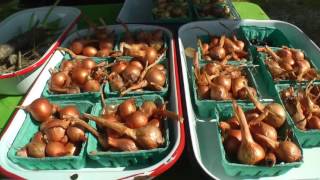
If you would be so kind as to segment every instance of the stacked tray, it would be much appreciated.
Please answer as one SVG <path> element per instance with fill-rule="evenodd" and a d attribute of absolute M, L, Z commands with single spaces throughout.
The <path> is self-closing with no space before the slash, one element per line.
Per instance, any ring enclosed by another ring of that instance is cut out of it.
<path fill-rule="evenodd" d="M 184 134 L 183 125 L 176 121 L 164 121 L 162 132 L 164 140 L 164 145 L 152 150 L 139 150 L 135 152 L 123 152 L 101 151 L 96 139 L 90 133 L 87 140 L 82 146 L 81 152 L 76 156 L 63 157 L 55 158 L 51 157 L 45 158 L 23 158 L 16 156 L 16 151 L 30 141 L 38 126 L 32 119 L 29 114 L 22 110 L 17 110 L 9 123 L 8 127 L 1 138 L 0 144 L 2 148 L 0 162 L 3 171 L 10 177 L 37 178 L 42 179 L 50 174 L 56 178 L 66 178 L 75 176 L 86 179 L 94 177 L 96 179 L 106 177 L 113 179 L 141 176 L 152 177 L 156 176 L 168 169 L 174 164 L 181 154 L 184 147 Z M 173 38 L 171 32 L 164 28 L 158 26 L 138 25 L 128 25 L 130 31 L 136 31 L 140 29 L 148 31 L 159 29 L 163 31 L 166 38 L 166 46 L 168 47 L 165 58 L 161 61 L 167 68 L 167 72 L 166 86 L 160 93 L 150 92 L 146 94 L 133 92 L 123 97 L 111 92 L 107 87 L 101 87 L 107 96 L 106 103 L 119 104 L 125 100 L 133 97 L 139 107 L 144 100 L 150 100 L 161 103 L 168 101 L 168 110 L 181 114 L 182 112 L 180 100 L 180 95 L 177 77 L 177 66 L 174 52 L 175 48 Z M 57 50 L 53 55 L 48 63 L 25 98 L 21 105 L 27 105 L 40 96 L 48 98 L 50 101 L 62 106 L 74 104 L 80 109 L 81 113 L 90 113 L 93 115 L 99 115 L 102 109 L 100 93 L 58 94 L 54 94 L 48 89 L 48 85 L 51 74 L 49 70 L 53 68 L 59 68 L 62 60 L 71 58 L 68 54 Z M 89 30 L 80 30 L 79 32 L 71 34 L 63 43 L 63 47 L 68 47 L 72 41 L 80 35 L 85 35 Z M 118 38 L 123 32 L 122 26 L 118 25 L 112 25 L 107 28 L 115 31 Z M 113 58 L 94 58 L 95 62 L 100 62 L 104 61 L 111 62 Z M 95 123 L 90 121 L 89 124 L 96 128 Z M 38 170 L 35 174 L 33 170 Z"/>
<path fill-rule="evenodd" d="M 155 9 L 160 5 L 163 6 L 163 2 L 156 0 L 140 0 L 138 1 L 133 0 L 129 1 L 125 1 L 125 2 L 117 18 L 127 23 L 153 23 L 172 24 L 170 25 L 185 23 L 196 20 L 203 20 L 208 19 L 206 20 L 225 19 L 240 19 L 240 15 L 236 10 L 231 0 L 225 0 L 222 2 L 216 2 L 212 9 L 209 10 L 209 12 L 212 12 L 214 8 L 217 11 L 222 11 L 215 13 L 219 15 L 203 15 L 200 10 L 204 7 L 206 7 L 209 2 L 213 2 L 215 1 L 192 0 L 174 0 L 166 1 L 180 6 L 184 3 L 185 11 L 185 15 L 180 16 L 174 15 L 176 17 L 168 17 L 165 15 L 157 17 L 156 14 L 160 13 L 165 14 L 172 9 L 179 11 L 178 8 L 174 8 L 167 6 L 159 12 Z M 231 15 L 227 16 L 221 15 L 225 9 Z M 133 13 L 138 9 L 143 9 L 146 10 L 139 13 Z M 163 13 L 163 10 L 168 11 Z"/>
<path fill-rule="evenodd" d="M 314 146 L 318 146 L 317 135 L 312 134 L 317 130 L 299 132 L 293 123 L 291 117 L 287 112 L 287 119 L 283 128 L 287 130 L 293 130 L 292 139 L 303 150 L 303 160 L 293 163 L 285 163 L 277 164 L 271 168 L 257 165 L 246 165 L 231 161 L 225 153 L 220 135 L 221 130 L 218 125 L 221 121 L 226 119 L 233 115 L 231 102 L 208 100 L 202 100 L 197 97 L 197 88 L 195 84 L 192 60 L 185 55 L 185 48 L 191 47 L 201 53 L 198 47 L 198 39 L 207 36 L 208 33 L 218 36 L 224 35 L 229 36 L 236 34 L 237 37 L 245 42 L 245 46 L 249 53 L 246 64 L 253 64 L 253 66 L 248 65 L 248 69 L 251 74 L 256 87 L 259 100 L 264 103 L 273 102 L 282 103 L 279 96 L 279 90 L 290 85 L 289 81 L 279 82 L 273 81 L 271 74 L 264 63 L 265 57 L 262 53 L 258 52 L 257 48 L 264 46 L 266 42 L 273 50 L 285 46 L 300 49 L 305 52 L 311 65 L 317 70 L 319 69 L 317 58 L 320 57 L 320 50 L 303 32 L 293 25 L 279 21 L 261 21 L 249 20 L 237 21 L 222 20 L 218 21 L 205 21 L 190 23 L 183 26 L 179 29 L 179 44 L 182 68 L 186 107 L 187 107 L 190 134 L 194 156 L 200 166 L 210 177 L 220 179 L 258 178 L 273 178 L 285 179 L 293 177 L 298 178 L 314 178 L 320 175 L 313 165 L 317 162 L 312 158 L 318 155 L 319 148 Z M 246 110 L 252 109 L 253 104 L 242 100 L 237 100 L 238 104 Z M 201 106 L 200 102 L 207 102 L 206 106 Z M 311 150 L 304 147 L 314 147 Z"/>

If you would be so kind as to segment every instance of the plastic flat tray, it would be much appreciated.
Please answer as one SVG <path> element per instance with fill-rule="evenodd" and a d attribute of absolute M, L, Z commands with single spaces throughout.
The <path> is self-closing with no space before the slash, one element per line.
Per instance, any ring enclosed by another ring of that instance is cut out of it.
<path fill-rule="evenodd" d="M 15 179 L 19 178 L 32 179 L 68 179 L 76 177 L 80 179 L 110 179 L 141 178 L 152 178 L 162 173 L 171 167 L 179 158 L 184 148 L 185 142 L 184 125 L 174 121 L 169 122 L 171 142 L 170 148 L 164 158 L 155 163 L 144 166 L 127 167 L 107 168 L 101 167 L 89 160 L 84 168 L 77 170 L 43 170 L 33 171 L 22 168 L 8 159 L 7 153 L 24 121 L 26 114 L 23 110 L 17 110 L 9 121 L 7 128 L 3 132 L 3 134 L 0 140 L 0 170 L 2 174 Z M 129 25 L 129 29 L 136 29 L 136 28 L 149 30 L 161 28 L 170 38 L 169 56 L 170 62 L 169 66 L 170 76 L 170 94 L 168 108 L 172 111 L 182 114 L 182 108 L 180 100 L 181 95 L 180 94 L 177 64 L 175 53 L 175 47 L 172 34 L 169 30 L 158 26 L 138 25 Z M 64 55 L 57 50 L 53 55 L 28 93 L 20 105 L 27 105 L 40 96 L 44 88 L 47 81 L 50 77 L 49 69 L 54 67 L 63 59 Z M 111 25 L 110 28 L 120 32 L 123 28 L 118 25 Z"/>
<path fill-rule="evenodd" d="M 189 74 L 192 63 L 192 60 L 186 58 L 184 50 L 187 47 L 197 48 L 197 37 L 206 34 L 206 33 L 194 27 L 201 27 L 209 30 L 210 33 L 215 34 L 227 33 L 225 26 L 232 30 L 239 28 L 241 25 L 248 26 L 267 27 L 276 28 L 283 32 L 291 43 L 294 48 L 298 48 L 304 50 L 311 59 L 318 59 L 320 56 L 320 50 L 313 41 L 308 38 L 302 31 L 295 26 L 285 22 L 277 21 L 269 21 L 247 20 L 239 21 L 221 20 L 219 21 L 204 21 L 189 23 L 181 27 L 178 33 L 179 47 L 179 51 L 181 59 L 181 67 L 182 71 L 185 96 L 186 110 L 189 123 L 189 131 L 191 139 L 193 154 L 197 162 L 206 174 L 215 179 L 254 179 L 258 178 L 265 179 L 305 179 L 320 178 L 320 172 L 318 169 L 318 159 L 313 157 L 320 156 L 320 148 L 303 149 L 304 157 L 304 163 L 298 168 L 294 168 L 282 175 L 277 175 L 272 177 L 258 176 L 248 176 L 244 177 L 234 176 L 234 177 L 227 175 L 223 168 L 221 156 L 219 154 L 219 146 L 216 127 L 217 123 L 215 119 L 209 120 L 197 119 L 191 97 L 192 86 L 191 86 Z M 274 86 L 268 86 L 262 75 L 259 67 L 255 73 L 254 71 L 254 76 L 259 87 L 262 97 L 270 99 L 275 97 L 275 90 Z M 320 61 L 316 61 L 314 65 L 318 66 Z"/>

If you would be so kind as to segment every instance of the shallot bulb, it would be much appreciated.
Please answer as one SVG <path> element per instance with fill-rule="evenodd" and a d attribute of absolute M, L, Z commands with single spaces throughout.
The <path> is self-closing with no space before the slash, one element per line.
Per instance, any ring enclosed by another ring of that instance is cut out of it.
<path fill-rule="evenodd" d="M 63 120 L 64 116 L 69 115 L 73 116 L 80 117 L 80 113 L 77 107 L 73 105 L 68 105 L 64 107 L 59 110 L 59 116 L 61 120 L 62 118 Z"/>
<path fill-rule="evenodd" d="M 242 139 L 241 143 L 237 156 L 239 161 L 245 164 L 254 165 L 260 163 L 265 157 L 265 152 L 263 148 L 257 143 L 253 140 L 249 127 L 246 120 L 245 115 L 242 109 L 237 105 L 235 101 L 233 101 L 233 106 L 235 114 L 237 118 L 240 122 Z"/>
<path fill-rule="evenodd" d="M 137 151 L 138 149 L 138 148 L 133 140 L 132 140 L 128 138 L 113 138 L 109 137 L 108 140 L 109 145 L 120 150 L 125 151 Z"/>
<path fill-rule="evenodd" d="M 254 97 L 249 89 L 246 86 L 247 90 L 249 99 L 253 102 L 257 109 L 261 112 L 267 112 L 268 114 L 264 121 L 266 123 L 276 128 L 280 128 L 284 123 L 286 119 L 286 112 L 282 106 L 283 105 L 281 105 L 277 103 L 271 103 L 265 106 Z"/>
<path fill-rule="evenodd" d="M 37 121 L 39 122 L 43 122 L 49 120 L 51 116 L 55 113 L 55 109 L 54 105 L 49 102 L 46 98 L 37 98 L 39 99 L 35 99 L 30 105 L 26 106 L 17 106 L 20 108 L 26 110 L 26 111 L 31 113 L 32 117 Z"/>
<path fill-rule="evenodd" d="M 302 159 L 302 153 L 299 147 L 294 143 L 290 141 L 283 141 L 279 142 L 271 139 L 265 136 L 258 134 L 256 136 L 257 139 L 258 137 L 261 142 L 264 142 L 265 146 L 272 149 L 274 151 L 275 151 L 277 158 L 279 158 L 279 160 L 285 162 L 285 163 L 289 163 L 298 161 Z"/>
<path fill-rule="evenodd" d="M 135 103 L 135 99 L 131 98 L 132 99 L 128 99 L 121 103 L 118 108 L 118 111 L 121 118 L 125 118 L 137 110 Z"/>

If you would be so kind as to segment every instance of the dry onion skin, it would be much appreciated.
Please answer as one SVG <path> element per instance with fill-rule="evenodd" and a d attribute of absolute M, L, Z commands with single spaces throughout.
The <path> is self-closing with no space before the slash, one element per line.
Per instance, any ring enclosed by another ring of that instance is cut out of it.
<path fill-rule="evenodd" d="M 288 80 L 301 82 L 302 81 L 309 81 L 315 79 L 320 79 L 319 73 L 317 71 L 311 64 L 309 60 L 305 58 L 305 54 L 301 50 L 285 47 L 283 47 L 277 50 L 274 50 L 267 46 L 256 49 L 260 52 L 266 53 L 267 55 L 266 60 L 265 58 L 265 63 L 274 80 L 275 81 Z"/>

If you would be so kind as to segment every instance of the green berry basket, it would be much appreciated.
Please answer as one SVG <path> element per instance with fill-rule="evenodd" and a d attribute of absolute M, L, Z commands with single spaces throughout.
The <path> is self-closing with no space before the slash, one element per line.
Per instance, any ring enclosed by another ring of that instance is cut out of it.
<path fill-rule="evenodd" d="M 231 176 L 244 176 L 254 178 L 259 178 L 265 176 L 277 176 L 285 173 L 291 169 L 296 168 L 302 165 L 303 161 L 303 152 L 300 144 L 295 134 L 292 132 L 292 141 L 297 144 L 300 149 L 302 153 L 302 159 L 299 161 L 291 163 L 278 163 L 271 167 L 266 166 L 262 165 L 251 165 L 241 164 L 238 162 L 229 158 L 225 151 L 222 141 L 221 136 L 221 130 L 218 123 L 226 120 L 234 115 L 232 104 L 218 104 L 216 109 L 217 119 L 217 134 L 221 157 L 222 157 L 222 164 L 226 173 Z M 280 136 L 282 140 L 284 139 L 286 134 L 286 130 L 290 130 L 291 126 L 289 122 L 289 117 L 284 125 L 278 130 L 278 136 Z M 252 104 L 242 103 L 238 103 L 243 109 L 245 111 L 255 108 Z"/>
<path fill-rule="evenodd" d="M 259 64 L 262 70 L 262 72 L 265 77 L 270 84 L 286 84 L 299 83 L 298 81 L 290 80 L 283 80 L 275 81 L 273 78 L 271 73 L 270 72 L 268 67 L 265 63 L 266 57 L 267 59 L 267 54 L 262 52 L 257 52 L 257 50 L 255 49 L 252 54 L 255 54 Z M 313 60 L 310 59 L 302 49 L 302 53 L 303 51 L 305 55 L 305 60 L 306 58 L 309 62 L 311 67 L 316 69 L 317 71 L 318 69 L 318 67 L 314 64 Z M 273 51 L 277 51 L 278 50 L 282 48 L 274 47 L 270 47 Z M 306 81 L 301 81 L 304 82 Z"/>
<path fill-rule="evenodd" d="M 83 92 L 76 94 L 56 94 L 50 91 L 49 88 L 49 83 L 50 79 L 49 79 L 46 84 L 42 93 L 42 96 L 49 99 L 53 99 L 58 100 L 58 99 L 62 100 L 66 98 L 66 97 L 75 99 L 79 100 L 94 99 L 99 99 L 100 95 L 100 92 Z M 99 58 L 93 57 L 92 59 L 97 63 L 106 62 L 110 63 L 114 61 L 114 58 Z M 66 54 L 64 58 L 64 60 L 70 60 L 72 59 L 70 55 L 68 54 Z M 55 68 L 55 69 L 59 69 L 62 61 L 60 63 L 59 62 Z M 102 88 L 103 88 L 102 84 L 101 87 Z"/>
<path fill-rule="evenodd" d="M 254 59 L 252 53 L 253 47 L 249 45 L 249 43 L 245 38 L 239 29 L 236 29 L 233 33 L 235 34 L 238 39 L 243 41 L 245 44 L 244 50 L 247 52 L 248 52 L 248 54 L 246 58 L 243 58 L 239 60 L 232 59 L 228 60 L 228 62 L 239 63 L 239 64 L 241 63 L 250 64 L 254 63 Z M 210 35 L 202 35 L 197 37 L 197 39 L 201 41 L 203 43 L 209 43 L 211 38 Z M 198 43 L 197 47 L 197 51 L 199 56 L 199 61 L 202 62 L 210 62 L 203 58 L 203 54 L 199 45 Z M 227 35 L 229 38 L 228 34 Z M 232 33 L 231 31 L 230 33 Z"/>
<path fill-rule="evenodd" d="M 294 122 L 290 114 L 288 112 L 289 121 L 292 125 L 292 129 L 293 129 L 303 148 L 317 147 L 320 146 L 320 130 L 313 129 L 307 130 L 302 130 L 298 128 L 297 127 Z M 280 103 L 281 102 L 284 106 L 284 103 L 281 98 L 281 94 L 280 96 L 281 91 L 290 87 L 291 86 L 293 86 L 295 90 L 298 88 L 302 87 L 304 90 L 307 84 L 308 83 L 304 83 L 302 84 L 279 84 L 275 85 L 277 91 L 277 95 L 276 96 Z M 319 85 L 320 85 L 320 82 L 315 82 L 312 84 Z"/>
<path fill-rule="evenodd" d="M 253 46 L 262 46 L 267 45 L 273 47 L 280 47 L 285 46 L 292 47 L 291 43 L 290 42 L 284 34 L 284 33 L 279 30 L 280 29 L 269 27 L 249 26 L 240 26 L 240 33 L 242 33 L 246 40 L 248 42 Z"/>
<path fill-rule="evenodd" d="M 23 123 L 23 124 L 16 137 L 12 145 L 9 150 L 7 155 L 10 160 L 26 169 L 37 170 L 51 170 L 74 169 L 79 169 L 85 166 L 86 160 L 85 154 L 85 149 L 87 142 L 84 142 L 82 145 L 81 150 L 78 155 L 73 156 L 53 157 L 36 158 L 30 157 L 21 157 L 16 155 L 17 151 L 28 143 L 29 143 L 35 133 L 38 132 L 40 124 L 33 119 L 28 112 L 26 118 Z M 81 113 L 90 113 L 92 109 L 94 104 L 88 101 L 78 101 L 67 100 L 63 101 L 50 101 L 62 107 L 69 105 L 75 105 Z"/>
<path fill-rule="evenodd" d="M 163 40 L 164 44 L 163 45 L 163 49 L 167 49 L 164 53 L 164 55 L 162 59 L 159 61 L 166 61 L 167 59 L 167 54 L 170 42 L 170 38 L 164 33 L 163 34 Z M 123 41 L 123 38 L 125 34 L 125 32 L 121 32 L 117 37 L 116 45 L 115 46 L 115 50 L 117 51 L 121 51 L 120 45 Z M 146 30 L 148 31 L 141 29 L 135 29 L 130 31 L 131 32 L 135 34 L 140 31 L 152 32 L 155 30 L 151 31 Z M 124 57 L 125 58 L 133 58 L 130 56 L 126 56 L 128 55 L 119 57 L 120 59 Z"/>
<path fill-rule="evenodd" d="M 164 59 L 158 63 L 162 65 L 166 68 L 166 81 L 162 90 L 156 91 L 158 90 L 152 90 L 144 89 L 140 91 L 131 91 L 125 94 L 124 97 L 131 96 L 136 96 L 153 94 L 157 94 L 163 97 L 166 97 L 168 93 L 169 87 L 169 71 L 168 64 L 166 59 Z M 111 89 L 111 86 L 109 82 L 107 82 L 104 87 L 104 93 L 105 93 L 107 97 L 120 97 L 120 93 L 119 91 L 115 91 Z M 121 59 L 128 61 L 132 59 L 132 57 L 124 57 Z"/>
<path fill-rule="evenodd" d="M 191 79 L 192 83 L 192 92 L 195 105 L 195 107 L 196 113 L 199 118 L 209 118 L 211 113 L 213 112 L 216 105 L 220 103 L 225 104 L 229 104 L 233 101 L 231 100 L 222 100 L 222 101 L 207 99 L 202 99 L 198 96 L 197 91 L 197 86 L 195 77 L 194 72 L 194 68 L 192 67 Z M 246 76 L 248 80 L 248 85 L 256 89 L 258 97 L 261 97 L 261 95 L 258 88 L 257 83 L 254 78 L 250 68 L 248 67 L 244 67 L 243 71 Z M 242 103 L 247 102 L 245 103 L 250 103 L 251 101 L 246 99 L 244 100 L 237 100 L 237 102 Z M 200 68 L 204 66 L 207 63 L 200 63 Z"/>
<path fill-rule="evenodd" d="M 102 166 L 107 167 L 124 167 L 128 168 L 139 165 L 140 166 L 144 166 L 149 165 L 155 163 L 163 158 L 166 154 L 170 144 L 169 139 L 169 133 L 168 124 L 167 120 L 163 120 L 163 128 L 162 132 L 165 140 L 165 142 L 162 146 L 155 149 L 147 150 L 140 150 L 133 152 L 123 152 L 107 151 L 103 151 L 98 142 L 96 138 L 90 133 L 88 143 L 87 149 L 88 157 Z M 148 100 L 153 101 L 157 103 L 163 103 L 163 99 L 159 96 L 155 95 L 146 95 L 140 96 L 133 97 L 136 101 L 136 105 L 140 106 L 144 101 Z M 125 100 L 131 97 L 121 97 L 123 98 L 112 98 L 106 99 L 107 104 L 114 104 L 119 105 Z M 101 103 L 97 103 L 94 108 L 93 114 L 98 115 L 101 113 L 102 109 Z M 90 125 L 96 128 L 96 123 L 90 120 Z"/>

